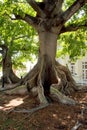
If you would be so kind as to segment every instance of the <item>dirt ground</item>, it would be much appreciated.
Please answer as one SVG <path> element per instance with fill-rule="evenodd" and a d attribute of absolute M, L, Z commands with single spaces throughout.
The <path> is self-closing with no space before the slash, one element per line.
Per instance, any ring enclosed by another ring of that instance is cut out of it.
<path fill-rule="evenodd" d="M 76 125 L 78 128 L 78 130 L 87 130 L 87 92 L 83 93 L 82 92 L 80 93 L 74 93 L 71 97 L 76 100 L 81 104 L 79 105 L 71 106 L 62 104 L 57 102 L 55 102 L 44 108 L 30 115 L 29 113 L 22 113 L 20 112 L 18 113 L 13 110 L 24 110 L 24 109 L 28 110 L 32 108 L 37 107 L 39 104 L 36 99 L 27 95 L 26 96 L 22 96 L 16 95 L 17 96 L 10 95 L 0 94 L 0 130 L 77 130 Z"/>

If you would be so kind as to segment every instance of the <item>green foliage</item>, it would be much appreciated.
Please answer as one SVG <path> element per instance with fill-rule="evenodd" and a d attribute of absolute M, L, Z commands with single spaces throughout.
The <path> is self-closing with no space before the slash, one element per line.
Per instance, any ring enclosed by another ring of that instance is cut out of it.
<path fill-rule="evenodd" d="M 9 14 L 9 15 L 13 14 L 17 14 L 23 17 L 25 16 L 25 13 L 30 14 L 34 16 L 35 14 L 34 10 L 30 7 L 32 6 L 28 6 L 30 5 L 25 1 L 27 0 L 12 0 L 8 1 L 10 0 L 5 0 L 3 4 L 4 8 L 3 10 L 3 14 Z"/>
<path fill-rule="evenodd" d="M 70 59 L 70 60 L 75 61 L 79 58 L 80 58 L 86 54 L 87 50 L 87 27 L 83 27 L 82 29 L 72 32 L 68 33 L 70 32 L 67 32 L 63 34 L 60 35 L 59 40 L 60 46 L 57 52 L 57 57 L 61 57 L 60 56 L 64 57 L 65 55 L 69 55 Z M 78 11 L 69 19 L 65 25 L 66 26 L 73 25 L 71 26 L 75 25 L 74 26 L 76 25 L 77 26 L 86 24 L 87 26 L 87 4 L 84 5 L 86 6 L 84 6 Z M 63 9 L 64 11 L 72 5 L 75 0 L 66 0 L 65 2 L 64 0 Z"/>
<path fill-rule="evenodd" d="M 20 68 L 23 64 L 22 63 L 28 60 L 33 60 L 32 57 L 32 55 L 37 55 L 38 45 L 38 41 L 36 32 L 26 23 L 21 20 L 11 20 L 10 17 L 15 18 L 15 14 L 19 15 L 24 18 L 25 14 L 30 14 L 31 16 L 35 16 L 36 14 L 35 12 L 29 5 L 26 1 L 27 0 L 4 0 L 4 2 L 2 1 L 0 1 L 0 44 L 5 44 L 9 49 L 9 54 L 12 58 L 12 61 L 15 66 L 21 65 L 20 66 Z M 82 28 L 84 29 L 79 30 L 76 32 L 69 33 L 63 34 L 60 37 L 59 42 L 61 43 L 61 47 L 57 54 L 57 56 L 68 54 L 69 55 L 71 60 L 75 60 L 81 56 L 81 55 L 84 56 L 87 49 L 86 41 L 87 43 L 87 28 Z M 85 6 L 81 8 L 78 12 L 74 14 L 71 18 L 66 24 L 66 26 L 75 24 L 78 25 L 82 25 L 86 23 L 87 23 L 87 3 Z M 63 9 L 64 11 L 71 6 L 74 1 L 75 3 L 75 0 L 65 0 L 63 5 Z M 40 2 L 43 0 L 35 0 Z"/>
<path fill-rule="evenodd" d="M 69 55 L 70 60 L 74 61 L 83 56 L 85 56 L 85 54 L 87 50 L 87 31 L 84 29 L 82 29 L 75 32 L 72 32 L 64 34 L 63 33 L 60 37 L 59 43 L 61 43 L 61 46 L 57 53 L 57 55 L 58 57 L 62 55 L 64 58 L 65 55 Z"/>
<path fill-rule="evenodd" d="M 30 12 L 28 8 L 30 8 L 26 2 L 24 5 L 23 1 L 21 1 L 17 3 L 17 0 L 11 1 L 12 0 L 8 1 L 10 0 L 5 0 L 3 4 L 3 2 L 0 2 L 0 45 L 3 44 L 4 44 L 8 47 L 9 51 L 9 54 L 12 58 L 13 65 L 16 67 L 19 65 L 21 67 L 23 66 L 23 62 L 27 61 L 28 60 L 34 61 L 33 60 L 32 55 L 37 55 L 38 45 L 37 35 L 34 29 L 28 25 L 28 24 L 21 20 L 12 20 L 11 21 L 10 16 L 14 17 L 13 13 L 15 13 L 21 15 L 23 18 L 26 12 L 29 13 L 31 12 L 33 16 L 33 13 L 30 9 Z"/>
<path fill-rule="evenodd" d="M 65 0 L 63 6 L 63 10 L 65 10 L 70 6 L 72 5 L 75 0 Z"/>

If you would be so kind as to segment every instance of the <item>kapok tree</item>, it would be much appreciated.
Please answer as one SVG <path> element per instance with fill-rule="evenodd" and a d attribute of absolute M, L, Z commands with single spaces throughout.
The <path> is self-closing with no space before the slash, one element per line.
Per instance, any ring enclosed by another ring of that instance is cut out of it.
<path fill-rule="evenodd" d="M 6 15 L 6 11 L 7 13 L 9 12 L 8 8 L 10 9 L 12 9 L 8 7 L 9 4 L 6 5 L 6 3 L 3 4 L 3 0 L 2 2 L 0 2 L 0 33 L 0 51 L 2 59 L 1 63 L 2 67 L 2 76 L 1 81 L 2 79 L 4 84 L 6 83 L 10 84 L 9 83 L 13 84 L 19 82 L 20 80 L 20 78 L 14 72 L 14 68 L 15 70 L 20 69 L 16 67 L 26 68 L 25 67 L 23 64 L 23 62 L 24 62 L 31 59 L 31 54 L 37 51 L 37 47 L 34 45 L 33 38 L 31 38 L 30 34 L 35 34 L 35 31 L 32 30 L 30 26 L 28 26 L 25 22 L 19 21 L 13 21 Z M 32 41 L 33 43 L 31 47 L 31 45 Z M 30 52 L 27 54 L 25 53 Z"/>
<path fill-rule="evenodd" d="M 75 0 L 75 2 L 72 2 L 71 6 L 68 9 L 64 10 L 66 11 L 62 10 L 62 5 L 63 5 L 65 1 L 63 0 L 43 0 L 42 2 L 38 2 L 34 0 L 26 0 L 29 5 L 33 8 L 36 13 L 36 16 L 32 16 L 27 13 L 23 17 L 20 15 L 15 15 L 15 19 L 17 19 L 25 21 L 37 31 L 39 39 L 39 52 L 37 64 L 34 67 L 24 78 L 21 83 L 26 85 L 30 91 L 36 90 L 35 91 L 34 93 L 36 93 L 40 101 L 40 103 L 48 103 L 49 101 L 49 99 L 54 99 L 55 97 L 57 101 L 57 99 L 61 102 L 67 104 L 75 104 L 75 101 L 66 96 L 66 94 L 69 94 L 76 90 L 82 89 L 76 85 L 76 83 L 72 77 L 70 72 L 67 67 L 63 66 L 57 62 L 55 58 L 56 58 L 57 44 L 57 40 L 60 34 L 66 32 L 71 31 L 75 31 L 82 27 L 87 25 L 84 22 L 82 26 L 77 24 L 69 25 L 67 27 L 66 23 L 79 9 L 87 3 L 87 0 Z"/>

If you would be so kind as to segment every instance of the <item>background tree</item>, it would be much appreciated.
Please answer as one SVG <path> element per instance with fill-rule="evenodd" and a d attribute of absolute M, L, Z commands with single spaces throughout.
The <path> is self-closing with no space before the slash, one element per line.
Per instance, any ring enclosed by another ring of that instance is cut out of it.
<path fill-rule="evenodd" d="M 5 10 L 4 9 L 4 8 L 0 8 L 1 9 L 0 18 L 1 16 L 0 23 L 1 27 L 0 28 L 0 45 L 2 56 L 2 62 L 3 78 L 5 83 L 15 83 L 19 81 L 20 79 L 16 76 L 14 72 L 13 73 L 12 65 L 13 63 L 13 68 L 17 68 L 16 69 L 19 67 L 23 68 L 24 66 L 23 62 L 27 61 L 27 59 L 29 60 L 33 60 L 32 56 L 33 55 L 31 54 L 36 55 L 37 50 L 38 46 L 35 45 L 35 43 L 34 39 L 32 35 L 35 34 L 35 31 L 24 22 L 18 21 L 11 21 L 9 17 L 5 14 L 5 17 L 3 14 Z M 31 47 L 31 43 L 33 43 L 32 45 Z M 2 7 L 2 3 L 1 6 Z"/>
<path fill-rule="evenodd" d="M 50 96 L 53 100 L 53 97 L 55 97 L 63 103 L 75 104 L 75 101 L 65 96 L 65 94 L 69 94 L 76 90 L 80 89 L 76 84 L 71 75 L 67 67 L 60 65 L 55 59 L 56 55 L 57 43 L 57 38 L 58 40 L 60 34 L 67 32 L 76 31 L 81 28 L 86 27 L 86 16 L 87 8 L 86 6 L 87 0 L 66 0 L 68 1 L 62 0 L 42 0 L 44 1 L 26 0 L 21 1 L 17 0 L 11 1 L 6 0 L 4 4 L 7 9 L 9 13 L 6 12 L 6 15 L 10 15 L 11 19 L 18 20 L 22 20 L 26 22 L 36 30 L 38 34 L 39 38 L 39 55 L 37 64 L 35 66 L 30 73 L 25 76 L 21 83 L 26 84 L 30 91 L 31 90 L 36 87 L 37 94 L 40 101 L 40 103 L 48 103 Z M 82 11 L 84 15 L 81 15 Z M 36 12 L 37 13 L 32 13 L 32 12 Z M 31 8 L 32 6 L 33 10 Z"/>

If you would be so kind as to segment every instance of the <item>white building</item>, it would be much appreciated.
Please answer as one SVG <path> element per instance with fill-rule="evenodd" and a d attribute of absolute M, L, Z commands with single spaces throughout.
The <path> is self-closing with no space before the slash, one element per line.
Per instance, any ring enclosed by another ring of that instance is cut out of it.
<path fill-rule="evenodd" d="M 87 84 L 87 53 L 83 58 L 76 61 L 75 63 L 73 62 L 71 62 L 70 64 L 69 59 L 67 55 L 64 59 L 60 58 L 58 60 L 61 64 L 66 65 L 67 65 L 72 74 L 73 77 L 77 83 L 83 84 Z"/>

